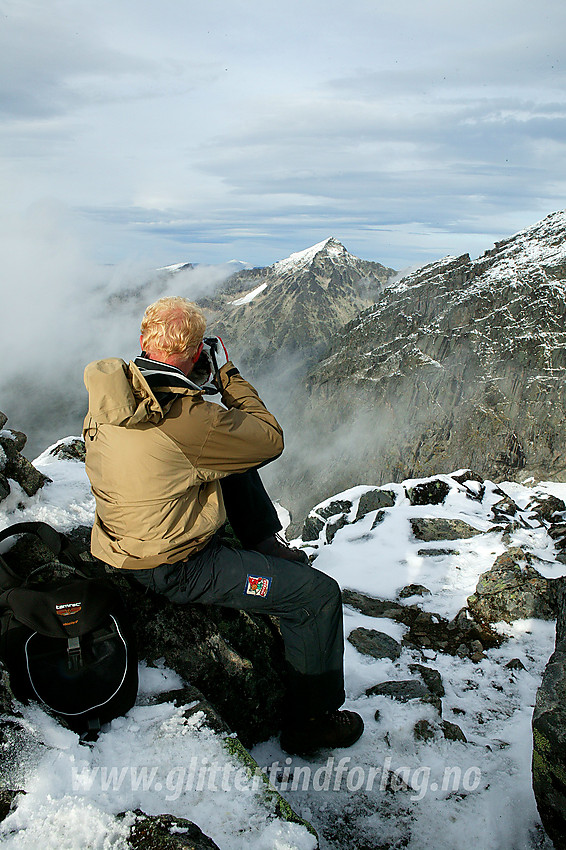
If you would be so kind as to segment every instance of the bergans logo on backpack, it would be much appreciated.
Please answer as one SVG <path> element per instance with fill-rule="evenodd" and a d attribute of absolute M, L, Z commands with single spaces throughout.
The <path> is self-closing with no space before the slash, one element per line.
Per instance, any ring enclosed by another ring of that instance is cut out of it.
<path fill-rule="evenodd" d="M 101 724 L 127 712 L 135 702 L 138 687 L 137 656 L 132 626 L 118 589 L 108 581 L 94 576 L 65 536 L 44 522 L 17 523 L 0 532 L 0 540 L 25 532 L 35 534 L 57 556 L 57 561 L 39 566 L 25 579 L 12 570 L 0 556 L 0 659 L 7 668 L 13 693 L 21 701 L 36 700 L 48 708 L 77 732 L 95 734 Z"/>

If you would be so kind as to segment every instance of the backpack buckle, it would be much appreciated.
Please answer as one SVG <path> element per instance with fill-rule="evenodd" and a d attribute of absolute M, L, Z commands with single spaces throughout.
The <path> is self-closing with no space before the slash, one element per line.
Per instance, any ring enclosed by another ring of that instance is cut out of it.
<path fill-rule="evenodd" d="M 68 668 L 72 671 L 78 671 L 82 665 L 82 655 L 79 637 L 73 637 L 67 639 Z"/>

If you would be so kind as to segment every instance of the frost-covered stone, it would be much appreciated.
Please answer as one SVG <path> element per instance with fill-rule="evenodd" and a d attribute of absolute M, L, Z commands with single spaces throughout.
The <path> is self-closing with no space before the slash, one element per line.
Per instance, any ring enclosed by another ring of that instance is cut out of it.
<path fill-rule="evenodd" d="M 411 584 L 403 587 L 398 593 L 398 599 L 404 599 L 408 598 L 412 596 L 420 596 L 431 595 L 431 591 L 423 585 L 417 584 Z"/>
<path fill-rule="evenodd" d="M 475 528 L 462 520 L 455 519 L 433 518 L 422 518 L 412 518 L 410 522 L 413 534 L 418 539 L 427 542 L 442 540 L 450 540 L 465 539 L 473 537 L 483 533 L 483 532 Z"/>
<path fill-rule="evenodd" d="M 424 682 L 417 680 L 395 680 L 380 683 L 365 690 L 367 696 L 381 695 L 390 697 L 401 702 L 406 702 L 417 699 L 423 702 L 431 704 L 435 707 L 440 714 L 442 710 L 442 702 L 438 695 L 431 692 Z"/>
<path fill-rule="evenodd" d="M 361 653 L 376 658 L 389 658 L 395 661 L 401 654 L 401 646 L 396 640 L 385 633 L 370 629 L 360 627 L 353 630 L 348 637 L 348 641 Z"/>
<path fill-rule="evenodd" d="M 337 532 L 347 524 L 347 516 L 343 514 L 331 522 L 328 522 L 326 526 L 326 541 L 329 545 L 334 538 Z"/>
<path fill-rule="evenodd" d="M 436 479 L 436 480 L 423 482 L 407 489 L 407 496 L 412 506 L 425 505 L 429 504 L 436 505 L 444 503 L 445 500 L 450 491 L 450 485 L 444 481 Z"/>
<path fill-rule="evenodd" d="M 532 761 L 533 787 L 538 809 L 545 829 L 557 850 L 566 849 L 566 641 L 560 641 L 557 646 L 546 667 L 542 682 L 537 693 L 532 722 L 533 736 L 533 757 Z"/>
<path fill-rule="evenodd" d="M 315 512 L 324 519 L 328 519 L 338 514 L 346 515 L 352 509 L 352 503 L 348 500 L 334 500 L 327 505 L 321 508 L 317 507 Z"/>
<path fill-rule="evenodd" d="M 15 480 L 28 496 L 32 496 L 42 487 L 51 480 L 33 466 L 29 460 L 19 453 L 25 444 L 25 436 L 21 432 L 5 431 L 0 433 L 0 445 L 5 456 L 3 474 L 6 478 Z M 2 489 L 0 485 L 0 494 Z"/>
<path fill-rule="evenodd" d="M 533 565 L 538 560 L 530 553 L 516 547 L 508 550 L 497 558 L 492 568 L 480 576 L 474 593 L 468 599 L 468 607 L 475 616 L 487 622 L 512 621 L 519 619 L 534 617 L 544 619 L 554 619 L 556 615 L 556 604 L 553 580 L 547 579 L 540 574 Z"/>
<path fill-rule="evenodd" d="M 515 502 L 509 496 L 505 496 L 492 506 L 491 513 L 496 521 L 507 520 L 511 517 L 515 517 L 519 509 Z"/>
<path fill-rule="evenodd" d="M 205 835 L 199 827 L 191 821 L 184 818 L 168 814 L 148 815 L 138 808 L 134 813 L 136 817 L 128 837 L 128 847 L 132 850 L 184 850 L 219 850 L 218 846 L 212 839 Z"/>
<path fill-rule="evenodd" d="M 70 440 L 65 440 L 58 443 L 52 448 L 49 454 L 64 460 L 73 460 L 81 462 L 85 462 L 85 453 L 86 455 L 84 440 L 81 438 L 74 438 Z"/>
<path fill-rule="evenodd" d="M 547 523 L 551 524 L 561 520 L 562 514 L 566 513 L 566 503 L 555 495 L 547 494 L 543 496 L 539 496 L 527 506 L 527 510 L 531 511 L 537 517 Z"/>
<path fill-rule="evenodd" d="M 412 673 L 418 673 L 430 691 L 438 696 L 442 697 L 445 695 L 445 691 L 441 676 L 439 672 L 433 668 L 418 664 L 410 664 L 409 668 Z"/>
<path fill-rule="evenodd" d="M 451 474 L 451 478 L 463 486 L 466 492 L 467 497 L 477 501 L 482 501 L 486 490 L 484 479 L 476 473 L 470 470 L 465 470 L 464 472 Z"/>
<path fill-rule="evenodd" d="M 306 519 L 303 528 L 301 537 L 304 542 L 310 542 L 318 540 L 320 533 L 324 527 L 324 521 L 318 517 L 310 514 Z"/>
<path fill-rule="evenodd" d="M 360 498 L 354 522 L 358 522 L 360 520 L 370 512 L 379 510 L 383 508 L 393 507 L 396 501 L 395 492 L 387 490 L 375 489 L 364 492 Z"/>

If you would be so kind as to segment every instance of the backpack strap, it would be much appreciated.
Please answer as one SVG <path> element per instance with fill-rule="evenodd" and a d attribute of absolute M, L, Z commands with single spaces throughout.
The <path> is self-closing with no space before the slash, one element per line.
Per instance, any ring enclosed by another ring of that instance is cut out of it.
<path fill-rule="evenodd" d="M 11 525 L 0 531 L 0 542 L 10 537 L 26 533 L 32 534 L 39 538 L 44 545 L 54 554 L 59 561 L 70 567 L 85 578 L 91 578 L 87 565 L 80 558 L 81 549 L 77 546 L 65 535 L 43 521 L 25 521 Z M 0 587 L 13 586 L 22 583 L 22 577 L 12 570 L 0 556 Z"/>
<path fill-rule="evenodd" d="M 62 543 L 61 539 L 62 535 L 46 523 L 39 521 L 28 521 L 14 524 L 0 531 L 0 542 L 12 536 L 24 533 L 30 533 L 36 535 L 57 557 L 62 549 Z"/>

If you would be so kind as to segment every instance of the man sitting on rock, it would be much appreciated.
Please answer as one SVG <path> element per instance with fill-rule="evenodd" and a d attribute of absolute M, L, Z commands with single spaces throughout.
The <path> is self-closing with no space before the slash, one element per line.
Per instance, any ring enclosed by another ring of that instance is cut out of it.
<path fill-rule="evenodd" d="M 344 701 L 342 604 L 340 589 L 335 580 L 310 566 L 304 552 L 288 547 L 276 534 L 282 527 L 256 470 L 279 456 L 283 449 L 282 428 L 229 358 L 222 342 L 218 337 L 203 339 L 207 322 L 198 307 L 181 297 L 162 298 L 147 308 L 141 326 L 142 355 L 128 364 L 117 357 L 93 362 L 84 370 L 90 409 L 85 420 L 86 468 L 97 504 L 92 539 L 92 554 L 115 568 L 129 570 L 138 581 L 176 603 L 206 603 L 278 616 L 289 670 L 281 745 L 287 752 L 306 753 L 325 747 L 351 746 L 363 732 L 363 720 L 354 712 L 338 710 Z M 197 383 L 204 347 L 213 365 L 213 392 L 219 392 L 223 405 L 205 399 L 211 381 Z M 218 533 L 227 517 L 243 548 L 237 549 L 221 544 Z"/>

